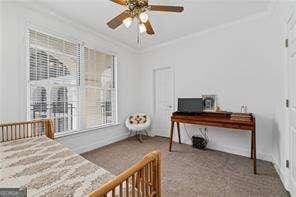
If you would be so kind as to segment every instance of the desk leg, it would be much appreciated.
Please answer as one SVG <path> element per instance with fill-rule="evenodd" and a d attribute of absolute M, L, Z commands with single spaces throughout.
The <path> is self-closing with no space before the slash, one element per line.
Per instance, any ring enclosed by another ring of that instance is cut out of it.
<path fill-rule="evenodd" d="M 179 144 L 181 144 L 180 130 L 180 125 L 178 121 L 177 123 L 177 128 L 178 134 Z"/>
<path fill-rule="evenodd" d="M 254 129 L 252 132 L 252 144 L 253 152 L 252 150 L 253 154 L 253 160 L 254 170 L 254 174 L 257 174 L 256 158 L 256 132 Z"/>
<path fill-rule="evenodd" d="M 254 150 L 253 137 L 253 131 L 251 131 L 251 159 L 254 159 Z"/>
<path fill-rule="evenodd" d="M 174 121 L 171 121 L 171 125 L 170 136 L 170 140 L 169 151 L 171 152 L 173 137 L 174 123 Z"/>

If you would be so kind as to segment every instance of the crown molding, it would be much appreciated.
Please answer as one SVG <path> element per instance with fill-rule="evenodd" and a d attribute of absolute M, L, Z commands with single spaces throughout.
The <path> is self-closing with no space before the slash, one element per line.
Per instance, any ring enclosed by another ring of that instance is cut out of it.
<path fill-rule="evenodd" d="M 110 43 L 115 46 L 124 48 L 125 49 L 133 53 L 137 53 L 139 49 L 134 48 L 124 43 L 117 39 L 112 38 L 112 39 L 108 36 L 107 36 L 91 27 L 80 22 L 75 21 L 67 17 L 62 15 L 55 12 L 49 8 L 41 4 L 40 2 L 34 1 L 30 3 L 26 3 L 25 1 L 20 1 L 16 2 L 13 2 L 20 6 L 33 11 L 39 13 L 43 15 L 49 15 L 54 17 L 58 20 L 62 22 L 79 30 L 87 32 L 101 39 Z"/>
<path fill-rule="evenodd" d="M 137 51 L 138 54 L 142 54 L 156 50 L 165 47 L 176 44 L 185 40 L 189 39 L 196 38 L 221 30 L 233 27 L 234 26 L 243 23 L 245 23 L 264 18 L 272 16 L 273 13 L 278 3 L 278 0 L 269 3 L 268 6 L 267 11 L 262 12 L 247 16 L 243 18 L 230 22 L 226 23 L 207 29 L 206 30 L 193 33 L 165 42 L 159 44 L 154 46 L 148 47 L 145 48 L 140 51 Z"/>
<path fill-rule="evenodd" d="M 21 6 L 34 11 L 40 13 L 44 15 L 50 15 L 67 24 L 77 29 L 93 34 L 93 35 L 102 39 L 112 44 L 112 45 L 126 49 L 132 53 L 139 55 L 168 46 L 173 45 L 185 40 L 195 38 L 209 34 L 223 29 L 230 28 L 238 24 L 244 23 L 260 19 L 266 17 L 272 16 L 272 15 L 276 8 L 280 0 L 270 0 L 268 6 L 267 11 L 262 12 L 247 16 L 243 18 L 230 22 L 226 23 L 201 31 L 196 32 L 174 39 L 152 46 L 146 47 L 133 47 L 117 39 L 111 38 L 89 26 L 79 22 L 73 20 L 65 16 L 56 13 L 49 8 L 43 5 L 37 1 L 32 1 L 29 3 L 22 1 L 14 2 Z"/>

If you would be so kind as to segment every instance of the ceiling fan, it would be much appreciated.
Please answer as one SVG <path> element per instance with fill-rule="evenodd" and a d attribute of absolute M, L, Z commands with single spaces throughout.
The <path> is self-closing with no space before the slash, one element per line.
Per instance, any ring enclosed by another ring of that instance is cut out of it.
<path fill-rule="evenodd" d="M 126 10 L 108 22 L 107 24 L 110 28 L 115 29 L 123 23 L 127 28 L 129 28 L 135 18 L 138 22 L 138 24 L 139 32 L 142 33 L 146 32 L 151 35 L 155 34 L 155 33 L 151 24 L 149 20 L 149 17 L 147 13 L 149 11 L 153 11 L 174 12 L 181 12 L 185 9 L 181 6 L 177 6 L 155 5 L 149 5 L 148 0 L 110 0 L 113 2 L 126 7 Z"/>

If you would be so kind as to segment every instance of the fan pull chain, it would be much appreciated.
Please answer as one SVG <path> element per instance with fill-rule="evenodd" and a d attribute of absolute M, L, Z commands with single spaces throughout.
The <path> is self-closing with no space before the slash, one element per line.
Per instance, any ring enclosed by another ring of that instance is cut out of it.
<path fill-rule="evenodd" d="M 137 42 L 140 46 L 141 44 L 141 34 L 139 30 L 138 29 Z"/>

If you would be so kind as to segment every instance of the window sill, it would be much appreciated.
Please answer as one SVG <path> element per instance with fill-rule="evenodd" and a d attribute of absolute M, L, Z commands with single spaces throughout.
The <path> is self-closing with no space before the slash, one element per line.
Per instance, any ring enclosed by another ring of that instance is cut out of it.
<path fill-rule="evenodd" d="M 82 130 L 77 130 L 61 133 L 56 133 L 54 137 L 56 138 L 60 138 L 72 135 L 83 133 L 96 130 L 99 129 L 101 129 L 111 127 L 122 125 L 119 123 L 111 123 L 113 124 L 109 124 L 101 126 L 94 127 Z"/>

